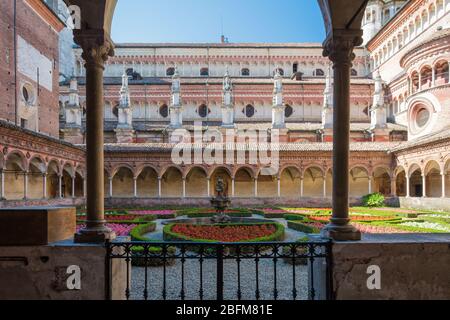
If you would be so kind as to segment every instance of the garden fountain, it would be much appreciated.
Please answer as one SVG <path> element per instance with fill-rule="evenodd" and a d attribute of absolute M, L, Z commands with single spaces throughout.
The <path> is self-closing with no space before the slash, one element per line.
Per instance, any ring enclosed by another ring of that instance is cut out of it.
<path fill-rule="evenodd" d="M 217 196 L 211 199 L 210 201 L 212 205 L 216 210 L 216 215 L 210 220 L 214 223 L 222 224 L 231 222 L 231 218 L 225 214 L 226 209 L 230 206 L 231 201 L 225 194 L 225 186 L 224 182 L 222 178 L 218 178 L 216 185 Z"/>

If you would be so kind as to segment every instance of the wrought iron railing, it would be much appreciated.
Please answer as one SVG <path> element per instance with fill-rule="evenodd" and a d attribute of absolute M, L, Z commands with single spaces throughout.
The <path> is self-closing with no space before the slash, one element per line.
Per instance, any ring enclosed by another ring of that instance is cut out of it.
<path fill-rule="evenodd" d="M 108 276 L 106 292 L 108 298 L 117 298 L 133 300 L 300 300 L 332 299 L 331 276 L 331 242 L 327 241 L 279 243 L 246 243 L 226 244 L 222 243 L 150 242 L 119 242 L 107 243 L 106 267 Z M 127 279 L 114 278 L 116 269 L 121 267 Z M 117 289 L 112 288 L 123 288 L 117 297 Z M 122 279 L 126 283 L 116 283 Z"/>

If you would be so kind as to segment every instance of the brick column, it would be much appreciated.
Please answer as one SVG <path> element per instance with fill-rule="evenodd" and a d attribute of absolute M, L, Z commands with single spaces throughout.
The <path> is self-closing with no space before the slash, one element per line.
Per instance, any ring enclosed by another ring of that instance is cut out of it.
<path fill-rule="evenodd" d="M 350 224 L 349 211 L 349 151 L 350 129 L 350 72 L 355 55 L 353 52 L 354 48 L 362 43 L 362 30 L 347 30 L 335 29 L 330 35 L 324 43 L 324 55 L 329 57 L 333 63 L 334 77 L 334 89 L 333 152 L 333 215 L 331 219 L 331 223 L 322 230 L 322 236 L 331 238 L 338 241 L 361 240 L 361 233 L 355 227 Z"/>
<path fill-rule="evenodd" d="M 101 243 L 108 240 L 113 240 L 116 236 L 112 230 L 106 227 L 106 222 L 104 218 L 104 118 L 103 120 L 104 110 L 103 79 L 104 65 L 109 56 L 114 56 L 114 46 L 108 34 L 103 30 L 75 30 L 74 40 L 83 50 L 82 56 L 85 62 L 86 74 L 86 103 L 87 107 L 86 120 L 86 153 L 87 175 L 87 219 L 85 228 L 75 235 L 75 241 L 81 243 Z"/>

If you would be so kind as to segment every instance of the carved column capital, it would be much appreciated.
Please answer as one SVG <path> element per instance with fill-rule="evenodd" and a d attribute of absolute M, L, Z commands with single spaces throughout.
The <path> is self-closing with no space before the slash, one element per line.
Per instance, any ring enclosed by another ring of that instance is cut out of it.
<path fill-rule="evenodd" d="M 114 56 L 114 44 L 109 35 L 102 30 L 80 30 L 74 32 L 74 41 L 83 49 L 82 58 L 84 59 L 86 68 L 95 67 L 104 69 L 104 65 L 108 58 Z"/>
<path fill-rule="evenodd" d="M 324 50 L 323 54 L 325 57 L 329 57 L 331 61 L 335 64 L 350 64 L 355 59 L 355 55 L 353 51 L 355 47 L 361 45 L 363 42 L 362 36 L 363 34 L 361 30 L 344 30 L 338 29 L 333 31 L 331 35 L 325 40 L 324 45 Z"/>

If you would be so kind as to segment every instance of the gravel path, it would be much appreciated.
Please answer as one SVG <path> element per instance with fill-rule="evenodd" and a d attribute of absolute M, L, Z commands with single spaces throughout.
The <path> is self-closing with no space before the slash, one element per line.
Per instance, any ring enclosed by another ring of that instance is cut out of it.
<path fill-rule="evenodd" d="M 274 296 L 274 263 L 270 258 L 259 261 L 259 287 L 261 300 L 273 300 Z M 293 266 L 283 261 L 277 261 L 277 284 L 279 300 L 293 300 Z M 199 262 L 195 260 L 188 260 L 185 264 L 185 274 L 185 300 L 199 300 L 200 281 Z M 241 261 L 241 287 L 243 300 L 255 300 L 256 280 L 255 262 L 251 260 Z M 224 300 L 237 300 L 238 285 L 237 280 L 237 265 L 235 261 L 229 260 L 224 262 Z M 180 300 L 182 283 L 181 276 L 181 262 L 177 261 L 176 265 L 167 267 L 166 271 L 167 295 L 167 300 Z M 206 260 L 203 264 L 203 278 L 204 300 L 216 300 L 216 260 Z M 163 267 L 148 267 L 149 280 L 148 289 L 150 300 L 161 300 L 163 288 Z M 306 300 L 308 296 L 308 272 L 307 266 L 295 266 L 297 300 Z M 131 299 L 136 300 L 143 299 L 144 285 L 144 276 L 145 268 L 133 267 L 131 281 Z"/>

